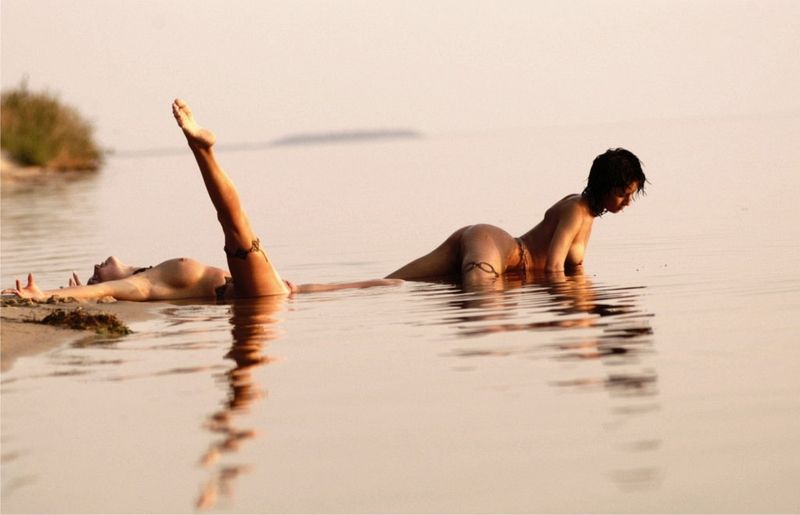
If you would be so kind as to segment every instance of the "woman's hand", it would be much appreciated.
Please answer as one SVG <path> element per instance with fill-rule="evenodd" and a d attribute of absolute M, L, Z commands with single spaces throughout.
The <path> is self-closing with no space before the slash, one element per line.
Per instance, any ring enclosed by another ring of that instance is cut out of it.
<path fill-rule="evenodd" d="M 32 274 L 28 274 L 28 282 L 25 287 L 21 287 L 20 281 L 16 279 L 16 288 L 6 289 L 2 290 L 2 294 L 12 294 L 21 298 L 36 299 L 40 299 L 44 297 L 43 293 L 36 284 Z"/>
<path fill-rule="evenodd" d="M 82 283 L 78 275 L 74 272 L 72 272 L 72 276 L 69 280 L 69 287 L 82 286 Z"/>

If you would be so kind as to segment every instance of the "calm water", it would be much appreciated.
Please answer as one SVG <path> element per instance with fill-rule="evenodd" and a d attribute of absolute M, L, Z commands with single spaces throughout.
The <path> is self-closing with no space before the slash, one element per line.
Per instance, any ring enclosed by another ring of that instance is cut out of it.
<path fill-rule="evenodd" d="M 511 282 L 499 291 L 471 293 L 450 285 L 420 284 L 216 305 L 209 303 L 161 304 L 156 319 L 132 324 L 135 335 L 113 340 L 88 339 L 44 355 L 21 359 L 2 378 L 3 511 L 158 512 L 224 511 L 237 512 L 487 512 L 798 511 L 800 466 L 800 272 L 800 233 L 793 222 L 795 201 L 800 195 L 800 118 L 693 121 L 438 135 L 419 140 L 282 148 L 220 155 L 239 186 L 251 218 L 285 276 L 297 282 L 347 280 L 381 276 L 439 243 L 451 231 L 466 223 L 493 222 L 519 235 L 538 221 L 544 208 L 568 192 L 580 191 L 591 157 L 609 146 L 626 145 L 642 156 L 652 182 L 649 194 L 620 215 L 597 220 L 584 276 L 553 284 Z M 149 158 L 112 159 L 101 175 L 31 190 L 2 191 L 2 285 L 31 270 L 46 287 L 63 284 L 72 269 L 87 274 L 92 264 L 112 253 L 136 265 L 186 255 L 223 266 L 222 239 L 189 153 Z"/>

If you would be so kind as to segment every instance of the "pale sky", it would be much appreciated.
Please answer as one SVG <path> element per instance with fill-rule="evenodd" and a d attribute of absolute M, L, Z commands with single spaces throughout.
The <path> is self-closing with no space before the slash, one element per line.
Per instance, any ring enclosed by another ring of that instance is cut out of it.
<path fill-rule="evenodd" d="M 32 89 L 49 88 L 93 121 L 102 145 L 122 151 L 179 146 L 168 108 L 174 96 L 183 96 L 226 142 L 267 141 L 289 133 L 355 129 L 412 128 L 428 134 L 628 120 L 768 113 L 800 113 L 800 1 L 547 1 L 304 1 L 2 0 L 2 88 L 17 86 L 25 75 Z"/>

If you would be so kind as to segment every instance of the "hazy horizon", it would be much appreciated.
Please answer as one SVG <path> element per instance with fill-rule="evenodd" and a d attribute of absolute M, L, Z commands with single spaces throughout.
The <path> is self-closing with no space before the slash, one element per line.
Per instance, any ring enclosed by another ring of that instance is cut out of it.
<path fill-rule="evenodd" d="M 121 152 L 179 145 L 168 106 L 174 96 L 186 97 L 202 122 L 213 126 L 223 142 L 268 141 L 290 134 L 401 127 L 425 133 L 462 132 L 522 127 L 602 123 L 646 119 L 800 113 L 800 62 L 800 32 L 793 26 L 800 17 L 800 1 L 747 2 L 644 2 L 622 1 L 582 2 L 290 2 L 134 2 L 83 0 L 78 2 L 3 0 L 2 7 L 2 88 L 16 87 L 25 77 L 31 89 L 50 89 L 92 121 L 101 145 Z"/>

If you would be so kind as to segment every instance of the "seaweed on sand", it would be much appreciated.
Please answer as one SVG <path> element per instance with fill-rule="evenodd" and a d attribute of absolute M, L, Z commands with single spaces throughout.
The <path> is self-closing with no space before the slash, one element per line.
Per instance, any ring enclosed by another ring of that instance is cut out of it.
<path fill-rule="evenodd" d="M 99 334 L 111 336 L 120 336 L 130 334 L 134 332 L 128 327 L 114 314 L 102 313 L 93 313 L 87 312 L 80 307 L 78 307 L 69 311 L 62 309 L 55 309 L 41 320 L 31 320 L 33 322 L 60 327 L 83 330 L 93 330 Z"/>
<path fill-rule="evenodd" d="M 7 297 L 4 295 L 2 299 L 0 299 L 0 306 L 5 307 L 9 306 L 12 307 L 32 307 L 38 305 L 33 299 L 19 298 L 9 296 Z"/>

